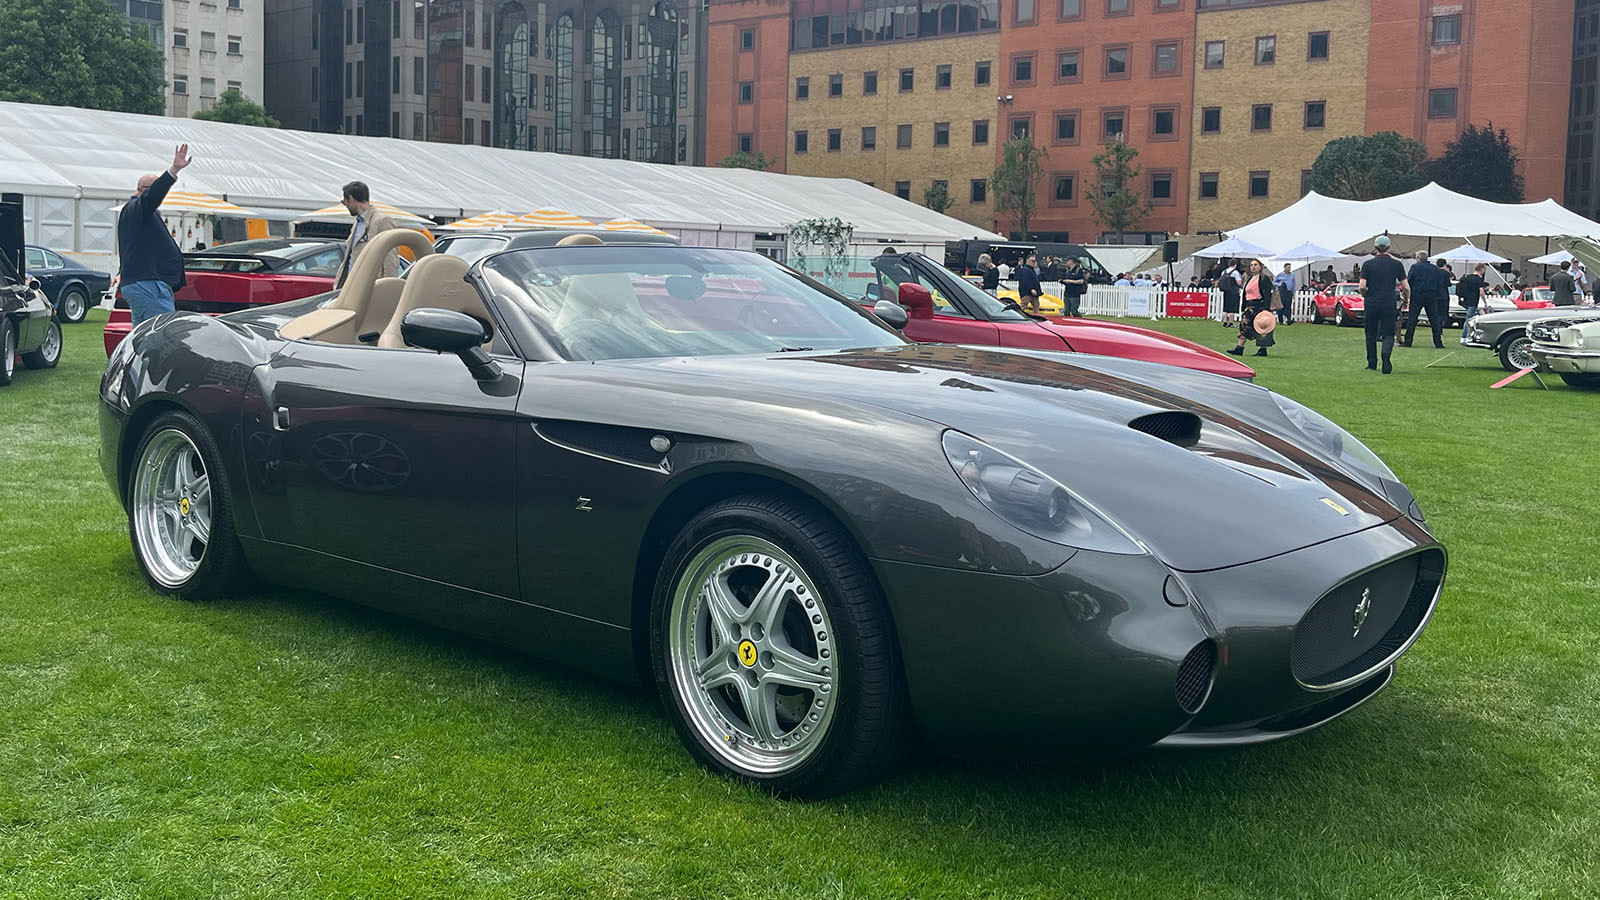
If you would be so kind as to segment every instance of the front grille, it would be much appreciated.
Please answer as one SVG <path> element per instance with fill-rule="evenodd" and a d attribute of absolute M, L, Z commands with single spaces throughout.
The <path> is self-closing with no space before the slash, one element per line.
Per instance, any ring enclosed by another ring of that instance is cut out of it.
<path fill-rule="evenodd" d="M 1534 340 L 1549 343 L 1559 343 L 1558 329 L 1552 325 L 1539 322 L 1530 326 L 1529 335 Z"/>
<path fill-rule="evenodd" d="M 1443 553 L 1433 549 L 1395 560 L 1343 582 L 1319 599 L 1298 623 L 1291 647 L 1291 671 L 1298 681 L 1310 688 L 1330 688 L 1376 669 L 1390 661 L 1413 640 L 1429 616 L 1444 569 Z"/>
<path fill-rule="evenodd" d="M 1163 411 L 1137 417 L 1128 423 L 1129 427 L 1182 447 L 1191 447 L 1199 441 L 1202 425 L 1201 419 L 1193 413 L 1180 411 Z"/>
<path fill-rule="evenodd" d="M 1196 645 L 1187 655 L 1180 666 L 1175 685 L 1175 691 L 1178 704 L 1184 712 L 1192 715 L 1199 712 L 1208 697 L 1211 688 L 1217 653 L 1215 643 L 1208 639 Z"/>

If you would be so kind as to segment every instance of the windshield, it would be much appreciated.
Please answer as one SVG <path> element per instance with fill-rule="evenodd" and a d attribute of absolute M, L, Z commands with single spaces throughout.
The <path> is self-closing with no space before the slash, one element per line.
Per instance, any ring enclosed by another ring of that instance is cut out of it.
<path fill-rule="evenodd" d="M 1531 299 L 1543 301 L 1554 299 L 1554 290 L 1551 288 L 1538 287 L 1530 290 L 1529 295 Z"/>
<path fill-rule="evenodd" d="M 483 279 L 491 291 L 522 308 L 571 360 L 706 356 L 891 346 L 905 341 L 826 288 L 754 252 L 669 246 L 612 245 L 518 249 L 487 258 L 483 264 Z"/>
<path fill-rule="evenodd" d="M 1334 293 L 1337 296 L 1343 296 L 1356 295 L 1360 292 L 1357 284 L 1339 284 L 1335 286 Z"/>
<path fill-rule="evenodd" d="M 928 289 L 932 295 L 936 314 L 971 318 L 948 295 L 953 291 L 969 298 L 970 302 L 982 310 L 986 318 L 998 321 L 1027 321 L 1026 316 L 1006 303 L 962 278 L 947 271 L 937 280 L 925 273 L 920 267 L 937 265 L 924 257 L 900 256 L 891 254 L 874 257 L 847 257 L 838 265 L 826 266 L 822 260 L 811 260 L 802 271 L 851 300 L 869 307 L 881 299 L 898 300 L 898 286 L 903 283 L 918 284 Z"/>

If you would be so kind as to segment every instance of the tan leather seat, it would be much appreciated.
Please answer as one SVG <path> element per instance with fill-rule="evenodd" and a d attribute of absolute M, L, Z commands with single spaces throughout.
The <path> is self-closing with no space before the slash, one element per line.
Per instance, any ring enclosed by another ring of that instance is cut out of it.
<path fill-rule="evenodd" d="M 628 275 L 621 273 L 602 273 L 598 274 L 573 276 L 567 282 L 564 302 L 553 324 L 558 333 L 564 328 L 583 320 L 596 320 L 604 322 L 622 321 L 639 324 L 646 320 L 646 314 L 640 305 Z"/>
<path fill-rule="evenodd" d="M 383 261 L 400 247 L 409 248 L 421 261 L 434 255 L 432 245 L 426 235 L 408 228 L 396 228 L 377 235 L 357 258 L 338 296 L 326 307 L 306 313 L 284 324 L 278 331 L 283 338 L 345 344 L 359 344 L 359 335 L 377 329 L 389 320 L 367 315 L 376 294 L 379 308 L 404 294 L 394 286 L 400 279 L 380 278 Z"/>
<path fill-rule="evenodd" d="M 420 258 L 408 273 L 403 291 L 387 325 L 379 337 L 378 346 L 384 348 L 403 348 L 402 323 L 406 314 L 418 308 L 439 308 L 463 313 L 487 322 L 492 320 L 475 287 L 464 279 L 469 265 L 464 259 L 446 254 L 435 254 Z"/>

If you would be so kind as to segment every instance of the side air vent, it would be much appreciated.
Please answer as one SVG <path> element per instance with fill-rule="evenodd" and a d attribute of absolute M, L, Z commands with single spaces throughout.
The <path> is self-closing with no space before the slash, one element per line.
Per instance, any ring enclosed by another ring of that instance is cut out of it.
<path fill-rule="evenodd" d="M 536 426 L 537 432 L 547 440 L 577 451 L 639 465 L 654 467 L 662 465 L 665 453 L 652 448 L 652 440 L 665 437 L 659 433 L 648 430 L 581 422 L 553 420 L 541 422 Z"/>
<path fill-rule="evenodd" d="M 1177 411 L 1163 411 L 1138 417 L 1128 423 L 1129 427 L 1181 447 L 1191 447 L 1199 442 L 1202 424 L 1200 417 L 1192 413 Z"/>
<path fill-rule="evenodd" d="M 1208 698 L 1211 690 L 1217 654 L 1215 643 L 1208 639 L 1197 644 L 1187 655 L 1180 666 L 1175 685 L 1175 693 L 1179 707 L 1185 712 L 1192 715 L 1198 713 Z"/>

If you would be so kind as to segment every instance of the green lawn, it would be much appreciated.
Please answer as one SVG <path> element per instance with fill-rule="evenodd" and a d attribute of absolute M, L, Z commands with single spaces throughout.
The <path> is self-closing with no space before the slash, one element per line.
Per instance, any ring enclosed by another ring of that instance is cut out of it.
<path fill-rule="evenodd" d="M 1440 351 L 1398 349 L 1393 377 L 1364 372 L 1359 331 L 1304 324 L 1284 329 L 1270 359 L 1255 359 L 1262 383 L 1318 408 L 1362 437 L 1411 485 L 1453 560 L 1439 612 L 1386 693 L 1345 719 L 1288 743 L 1235 751 L 1149 753 L 1110 764 L 1008 769 L 923 755 L 878 786 L 827 803 L 785 803 L 703 773 L 688 760 L 652 697 L 312 593 L 273 591 L 207 606 L 160 598 L 145 588 L 132 560 L 123 518 L 95 463 L 95 391 L 103 360 L 100 311 L 68 330 L 65 360 L 56 372 L 20 372 L 0 403 L 0 897 L 534 897 L 1185 898 L 1600 897 L 1600 571 L 1594 546 L 1600 511 L 1595 479 L 1600 394 L 1522 384 L 1491 392 L 1502 371 L 1487 352 L 1470 352 L 1465 367 L 1424 368 Z M 1159 326 L 1222 348 L 1233 342 L 1218 325 L 1169 321 Z"/>

